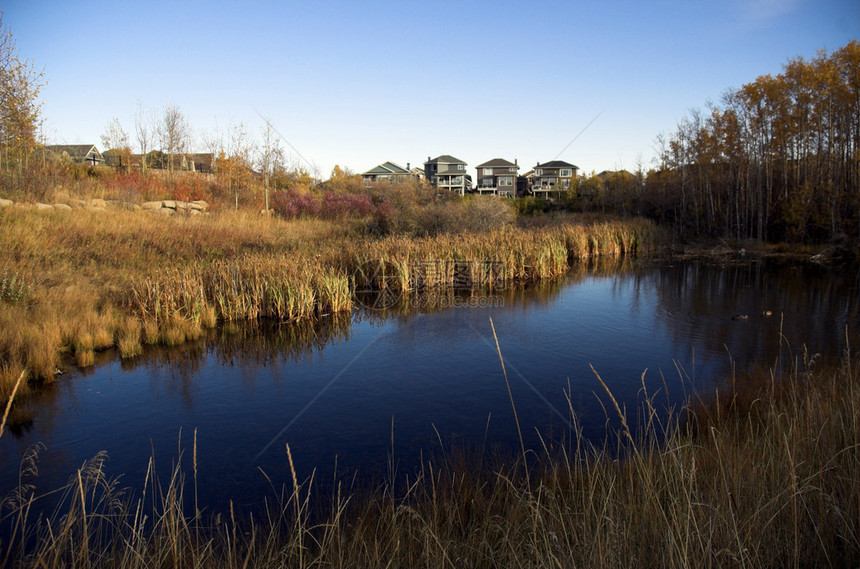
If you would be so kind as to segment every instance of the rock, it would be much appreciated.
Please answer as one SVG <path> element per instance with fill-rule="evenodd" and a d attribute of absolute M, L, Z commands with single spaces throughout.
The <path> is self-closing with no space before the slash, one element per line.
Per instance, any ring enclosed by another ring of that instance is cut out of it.
<path fill-rule="evenodd" d="M 72 207 L 66 204 L 62 203 L 55 203 L 54 205 L 53 203 L 53 208 L 59 210 L 70 210 L 73 208 Z"/>
<path fill-rule="evenodd" d="M 43 203 L 35 203 L 35 208 L 42 211 L 47 210 L 52 210 L 54 209 L 52 205 Z"/>
<path fill-rule="evenodd" d="M 158 212 L 156 213 L 167 216 L 171 216 L 176 214 L 176 210 L 166 207 L 156 211 Z"/>
<path fill-rule="evenodd" d="M 176 201 L 172 200 L 165 200 L 161 203 L 163 208 L 176 209 Z"/>
<path fill-rule="evenodd" d="M 102 199 L 95 198 L 90 200 L 89 199 L 88 205 L 92 207 L 99 208 L 105 208 L 107 207 L 107 203 L 106 201 Z"/>
<path fill-rule="evenodd" d="M 5 207 L 12 206 L 14 202 L 12 200 L 4 199 L 0 199 L 0 207 Z"/>
<path fill-rule="evenodd" d="M 175 204 L 175 208 L 177 211 L 182 210 L 186 210 L 188 207 L 188 203 L 183 201 L 176 201 Z"/>
<path fill-rule="evenodd" d="M 148 202 L 144 202 L 140 207 L 145 210 L 157 210 L 162 209 L 162 201 L 150 201 Z"/>
<path fill-rule="evenodd" d="M 202 205 L 200 202 L 187 202 L 186 204 L 189 210 L 204 211 L 206 208 L 205 203 L 204 201 Z"/>
<path fill-rule="evenodd" d="M 204 211 L 208 210 L 209 208 L 209 203 L 203 200 L 196 200 L 192 202 L 190 202 L 191 204 L 198 207 L 194 207 L 194 209 L 200 209 Z"/>
<path fill-rule="evenodd" d="M 188 209 L 188 215 L 193 216 L 199 216 L 203 215 L 203 212 L 199 210 L 194 209 L 190 209 L 189 211 Z"/>

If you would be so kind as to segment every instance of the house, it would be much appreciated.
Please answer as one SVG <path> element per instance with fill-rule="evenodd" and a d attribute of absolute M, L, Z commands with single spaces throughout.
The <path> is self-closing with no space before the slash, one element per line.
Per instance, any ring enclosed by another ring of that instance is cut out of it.
<path fill-rule="evenodd" d="M 496 158 L 477 166 L 477 184 L 475 191 L 480 194 L 485 194 L 500 195 L 512 197 L 516 194 L 516 186 L 518 166 L 515 159 L 513 163 L 501 158 Z"/>
<path fill-rule="evenodd" d="M 442 155 L 434 159 L 429 158 L 424 164 L 425 177 L 435 188 L 458 192 L 461 196 L 472 191 L 472 183 L 471 176 L 466 174 L 466 169 L 467 163 L 452 156 L 448 155 Z"/>
<path fill-rule="evenodd" d="M 89 144 L 82 144 L 78 145 L 49 145 L 45 146 L 45 150 L 59 156 L 65 157 L 75 163 L 84 163 L 92 166 L 96 166 L 104 163 L 104 158 L 95 145 Z"/>
<path fill-rule="evenodd" d="M 535 167 L 531 180 L 531 191 L 534 196 L 545 199 L 549 199 L 561 197 L 562 193 L 566 192 L 575 186 L 576 173 L 579 167 L 563 161 L 555 160 L 542 164 L 538 163 Z"/>
<path fill-rule="evenodd" d="M 393 162 L 386 162 L 367 171 L 362 174 L 365 183 L 370 183 L 385 180 L 392 182 L 401 182 L 406 181 L 412 178 L 413 174 L 408 165 L 404 168 Z"/>
<path fill-rule="evenodd" d="M 214 153 L 190 153 L 184 155 L 181 165 L 183 170 L 188 170 L 193 172 L 206 173 L 213 173 Z"/>

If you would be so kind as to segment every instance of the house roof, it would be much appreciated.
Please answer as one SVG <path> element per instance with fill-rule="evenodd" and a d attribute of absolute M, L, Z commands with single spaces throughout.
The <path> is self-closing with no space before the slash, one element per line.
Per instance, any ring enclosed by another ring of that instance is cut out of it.
<path fill-rule="evenodd" d="M 552 161 L 537 165 L 536 168 L 567 168 L 578 169 L 578 166 L 576 166 L 567 162 L 558 160 L 554 160 Z"/>
<path fill-rule="evenodd" d="M 463 164 L 467 164 L 467 163 L 452 156 L 448 155 L 441 155 L 436 158 L 432 159 L 428 159 L 424 164 L 439 164 L 446 163 Z"/>
<path fill-rule="evenodd" d="M 390 161 L 379 165 L 367 171 L 362 175 L 382 175 L 393 174 L 408 175 L 410 172 L 402 167 Z"/>
<path fill-rule="evenodd" d="M 93 144 L 80 144 L 76 145 L 49 145 L 45 146 L 46 150 L 59 154 L 66 153 L 71 158 L 83 159 L 92 152 L 95 151 L 96 155 L 101 156 L 101 154 Z"/>
<path fill-rule="evenodd" d="M 488 167 L 486 168 L 499 167 L 513 167 L 520 168 L 517 164 L 513 163 L 501 158 L 494 158 L 494 159 L 479 165 L 475 168 L 481 168 Z"/>

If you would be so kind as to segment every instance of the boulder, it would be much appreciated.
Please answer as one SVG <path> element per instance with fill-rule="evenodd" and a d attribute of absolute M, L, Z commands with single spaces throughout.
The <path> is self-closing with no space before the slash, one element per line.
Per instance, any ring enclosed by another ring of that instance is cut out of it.
<path fill-rule="evenodd" d="M 88 205 L 92 207 L 99 208 L 106 208 L 107 206 L 107 202 L 103 199 L 94 198 L 94 199 L 89 200 Z"/>
<path fill-rule="evenodd" d="M 54 209 L 52 205 L 43 203 L 35 203 L 35 208 L 42 211 L 47 210 L 52 210 Z"/>
<path fill-rule="evenodd" d="M 0 199 L 0 207 L 7 207 L 13 205 L 14 202 L 12 200 L 4 199 Z"/>
<path fill-rule="evenodd" d="M 203 200 L 196 200 L 192 202 L 189 203 L 194 205 L 194 209 L 199 209 L 203 211 L 205 211 L 209 209 L 209 203 Z"/>
<path fill-rule="evenodd" d="M 193 209 L 189 209 L 188 211 L 188 215 L 191 216 L 199 216 L 203 215 L 203 212 L 199 210 Z"/>
<path fill-rule="evenodd" d="M 170 208 L 166 208 L 166 207 L 159 210 L 157 210 L 157 213 L 167 216 L 171 216 L 176 214 L 176 210 Z"/>
<path fill-rule="evenodd" d="M 150 201 L 148 202 L 144 202 L 140 207 L 144 210 L 157 210 L 162 209 L 162 201 Z"/>
<path fill-rule="evenodd" d="M 53 208 L 59 210 L 70 210 L 73 208 L 72 207 L 66 204 L 62 203 L 55 203 L 54 205 L 53 203 Z"/>
<path fill-rule="evenodd" d="M 176 209 L 176 201 L 172 200 L 165 200 L 163 201 L 162 202 L 162 206 L 163 208 Z"/>

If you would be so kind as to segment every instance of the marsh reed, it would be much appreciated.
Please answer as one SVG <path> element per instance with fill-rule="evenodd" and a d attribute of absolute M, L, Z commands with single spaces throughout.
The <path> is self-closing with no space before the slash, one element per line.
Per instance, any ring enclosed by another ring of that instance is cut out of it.
<path fill-rule="evenodd" d="M 465 287 L 479 290 L 549 278 L 563 274 L 580 261 L 609 256 L 649 254 L 667 239 L 667 235 L 645 220 L 575 222 L 571 217 L 537 227 L 504 226 L 480 232 L 463 231 L 424 237 L 397 235 L 380 238 L 365 233 L 355 221 L 285 220 L 255 217 L 243 212 L 228 212 L 204 218 L 164 218 L 121 209 L 105 215 L 83 211 L 45 213 L 6 207 L 0 211 L 0 265 L 3 274 L 0 298 L 0 401 L 5 400 L 19 374 L 26 369 L 29 383 L 50 380 L 69 363 L 82 367 L 93 365 L 98 351 L 115 349 L 122 358 L 136 358 L 147 344 L 177 345 L 198 339 L 204 331 L 221 322 L 264 319 L 292 321 L 351 311 L 356 290 L 410 292 Z"/>

